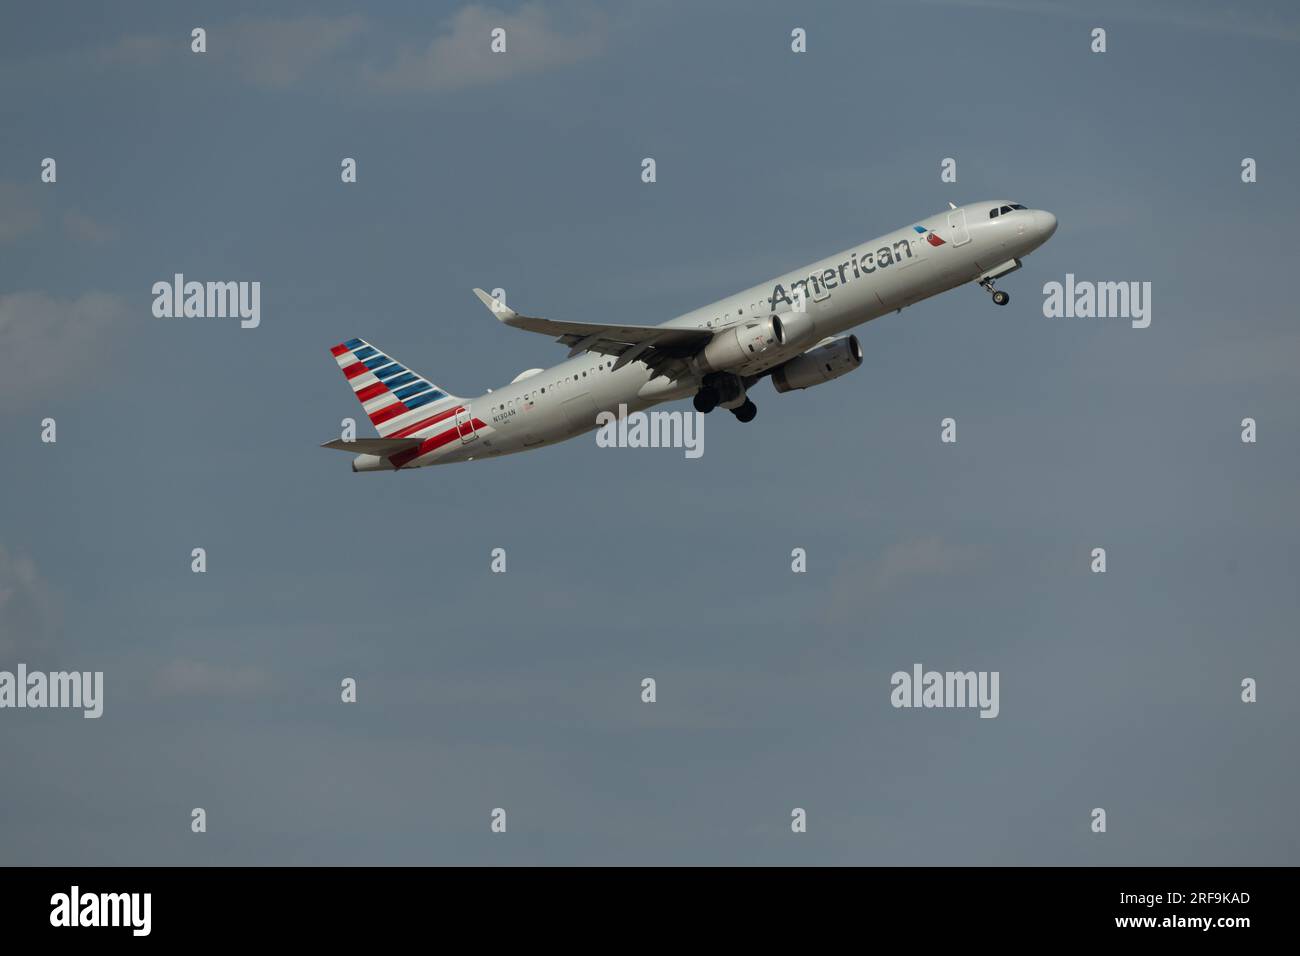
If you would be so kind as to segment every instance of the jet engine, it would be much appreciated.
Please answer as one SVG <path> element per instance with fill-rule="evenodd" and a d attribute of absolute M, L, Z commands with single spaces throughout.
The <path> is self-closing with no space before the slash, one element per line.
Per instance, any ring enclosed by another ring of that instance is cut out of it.
<path fill-rule="evenodd" d="M 719 331 L 704 349 L 702 355 L 705 364 L 710 370 L 719 371 L 739 367 L 757 359 L 764 353 L 783 344 L 785 340 L 784 330 L 780 319 L 774 315 L 765 319 L 746 322 L 740 325 Z"/>
<path fill-rule="evenodd" d="M 771 376 L 776 392 L 783 393 L 798 389 L 803 389 L 835 379 L 860 366 L 863 360 L 863 353 L 856 335 L 850 335 L 844 338 L 834 339 L 798 356 L 774 370 Z"/>
<path fill-rule="evenodd" d="M 807 312 L 787 311 L 773 317 L 780 322 L 782 331 L 782 345 L 793 346 L 805 341 L 809 341 L 815 333 L 814 323 L 811 313 Z"/>

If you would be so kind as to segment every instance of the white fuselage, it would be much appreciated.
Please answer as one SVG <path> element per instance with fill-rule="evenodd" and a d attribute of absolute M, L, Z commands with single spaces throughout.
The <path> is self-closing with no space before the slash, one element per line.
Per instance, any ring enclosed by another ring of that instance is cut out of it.
<path fill-rule="evenodd" d="M 1015 269 L 1021 259 L 1048 239 L 1057 226 L 1051 213 L 1019 207 L 1013 212 L 990 218 L 989 211 L 1008 207 L 1008 202 L 982 202 L 947 210 L 662 323 L 666 327 L 716 330 L 798 309 L 797 283 L 807 289 L 803 301 L 812 329 L 797 339 L 765 351 L 748 364 L 727 370 L 748 378 L 766 373 L 824 340 L 880 316 L 964 284 Z M 405 468 L 505 455 L 563 441 L 596 428 L 598 412 L 635 411 L 693 395 L 701 385 L 700 374 L 669 381 L 638 360 L 617 369 L 612 355 L 586 353 L 462 403 L 469 412 L 459 438 L 408 463 Z"/>

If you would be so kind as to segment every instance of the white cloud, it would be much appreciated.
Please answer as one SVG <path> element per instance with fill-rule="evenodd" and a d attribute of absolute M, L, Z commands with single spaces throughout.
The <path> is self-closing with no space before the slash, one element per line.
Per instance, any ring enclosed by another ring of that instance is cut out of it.
<path fill-rule="evenodd" d="M 100 223 L 92 218 L 76 211 L 70 210 L 63 217 L 64 230 L 74 239 L 94 244 L 99 244 L 114 241 L 117 237 L 117 231 L 110 226 Z"/>
<path fill-rule="evenodd" d="M 312 78 L 315 71 L 329 63 L 367 29 L 366 19 L 356 15 L 335 17 L 309 15 L 293 18 L 242 17 L 223 23 L 204 24 L 207 34 L 207 52 L 201 55 L 192 53 L 190 33 L 132 35 L 121 38 L 99 51 L 92 60 L 102 67 L 155 67 L 167 60 L 179 61 L 184 57 L 203 57 L 228 68 L 251 85 L 275 89 L 289 88 Z"/>
<path fill-rule="evenodd" d="M 13 359 L 0 379 L 0 397 L 8 406 L 18 401 L 39 397 L 92 369 L 102 357 L 102 347 L 111 324 L 123 321 L 128 311 L 121 297 L 102 292 L 91 292 L 74 299 L 61 299 L 42 292 L 18 292 L 0 296 L 0 353 Z"/>
<path fill-rule="evenodd" d="M 99 50 L 93 57 L 94 62 L 102 66 L 146 66 L 158 63 L 170 53 L 189 52 L 190 37 L 188 33 L 179 33 L 175 36 L 153 35 L 133 35 L 120 38 L 110 45 Z"/>
<path fill-rule="evenodd" d="M 957 545 L 935 536 L 913 538 L 895 543 L 877 556 L 846 561 L 835 574 L 827 590 L 823 610 L 825 625 L 829 630 L 855 632 L 867 626 L 874 611 L 894 600 L 909 598 L 909 591 L 920 582 L 948 574 L 972 562 L 976 556 L 974 549 Z"/>
<path fill-rule="evenodd" d="M 25 187 L 16 183 L 2 182 L 0 186 L 0 243 L 11 242 L 25 235 L 39 226 L 41 222 L 41 213 L 33 194 L 34 187 Z M 33 177 L 40 171 L 33 166 Z"/>
<path fill-rule="evenodd" d="M 35 184 L 35 172 L 31 185 L 9 182 L 0 182 L 0 243 L 13 242 L 40 228 L 44 218 L 40 190 L 57 190 L 56 186 Z M 118 236 L 114 228 L 76 210 L 68 210 L 62 217 L 63 230 L 72 238 L 82 242 L 101 243 L 111 241 Z M 55 194 L 47 191 L 46 196 Z"/>
<path fill-rule="evenodd" d="M 596 12 L 559 18 L 539 3 L 529 3 L 509 12 L 477 4 L 467 5 L 442 23 L 440 33 L 431 42 L 413 43 L 387 38 L 388 53 L 380 53 L 380 65 L 363 65 L 359 51 L 351 55 L 363 35 L 380 31 L 364 16 L 304 16 L 288 18 L 240 17 L 227 22 L 207 24 L 207 53 L 202 55 L 254 86 L 281 90 L 319 84 L 331 77 L 382 92 L 440 92 L 500 81 L 574 63 L 601 53 L 606 44 L 604 21 Z M 165 62 L 191 56 L 189 31 L 172 34 L 131 35 L 114 41 L 91 58 L 100 67 L 157 67 Z M 506 31 L 507 52 L 490 52 L 491 31 L 499 26 Z"/>
<path fill-rule="evenodd" d="M 164 665 L 155 676 L 154 689 L 159 694 L 165 696 L 200 697 L 221 696 L 243 696 L 255 693 L 269 686 L 269 678 L 265 672 L 252 666 L 236 667 L 187 659 L 179 659 Z"/>
<path fill-rule="evenodd" d="M 562 26 L 538 3 L 529 3 L 510 13 L 479 5 L 466 6 L 444 23 L 444 32 L 425 47 L 409 47 L 399 52 L 394 62 L 385 68 L 367 72 L 368 85 L 377 90 L 438 92 L 497 82 L 559 66 L 566 66 L 599 54 L 605 45 L 603 23 L 593 16 Z M 492 30 L 499 27 L 506 31 L 506 53 L 493 53 L 490 48 Z"/>
<path fill-rule="evenodd" d="M 290 19 L 242 18 L 233 21 L 228 28 L 209 30 L 209 54 L 220 60 L 228 55 L 238 74 L 254 85 L 275 89 L 285 89 L 300 83 L 350 45 L 366 28 L 366 21 L 360 16 L 329 17 L 321 16 L 304 16 Z"/>
<path fill-rule="evenodd" d="M 959 564 L 966 556 L 962 550 L 946 543 L 937 537 L 932 536 L 903 542 L 890 547 L 883 556 L 872 564 L 867 578 L 868 586 L 877 593 L 888 591 L 912 578 L 930 576 L 945 573 Z"/>
<path fill-rule="evenodd" d="M 7 667 L 20 661 L 31 663 L 34 655 L 49 652 L 56 625 L 56 618 L 54 605 L 31 559 L 11 554 L 4 546 L 0 544 L 0 664 Z"/>
<path fill-rule="evenodd" d="M 894 544 L 878 557 L 850 563 L 837 574 L 831 590 L 836 599 L 852 604 L 859 602 L 864 593 L 880 596 L 900 590 L 916 579 L 942 575 L 960 566 L 972 557 L 968 550 L 949 543 L 935 536 L 910 539 Z"/>
<path fill-rule="evenodd" d="M 1041 0 L 919 0 L 933 5 L 999 11 L 1027 15 L 1047 15 L 1097 21 L 1097 25 L 1104 25 L 1103 20 L 1133 21 L 1187 29 L 1219 35 L 1230 34 L 1294 43 L 1300 40 L 1300 25 L 1284 4 L 1277 9 L 1262 9 L 1243 4 L 1225 6 L 1212 1 L 1198 3 L 1181 0 L 1165 3 L 1136 4 L 1128 2 L 1102 4 L 1052 3 Z"/>

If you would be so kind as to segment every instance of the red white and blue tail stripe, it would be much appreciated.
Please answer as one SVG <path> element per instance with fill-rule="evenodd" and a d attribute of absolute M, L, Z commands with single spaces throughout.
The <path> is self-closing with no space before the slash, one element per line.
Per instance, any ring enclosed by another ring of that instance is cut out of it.
<path fill-rule="evenodd" d="M 460 401 L 425 378 L 412 371 L 358 337 L 331 348 L 341 370 L 381 437 L 404 437 L 422 430 L 428 423 Z"/>

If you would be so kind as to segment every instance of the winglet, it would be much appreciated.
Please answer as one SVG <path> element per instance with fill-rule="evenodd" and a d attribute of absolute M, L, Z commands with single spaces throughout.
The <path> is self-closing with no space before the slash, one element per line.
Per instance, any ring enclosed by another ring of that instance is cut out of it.
<path fill-rule="evenodd" d="M 957 205 L 950 201 L 949 200 L 948 204 L 950 207 L 950 209 L 954 210 L 958 209 Z"/>
<path fill-rule="evenodd" d="M 517 317 L 517 313 L 507 307 L 500 301 L 479 288 L 474 288 L 473 292 L 479 299 L 500 321 L 505 322 Z"/>

